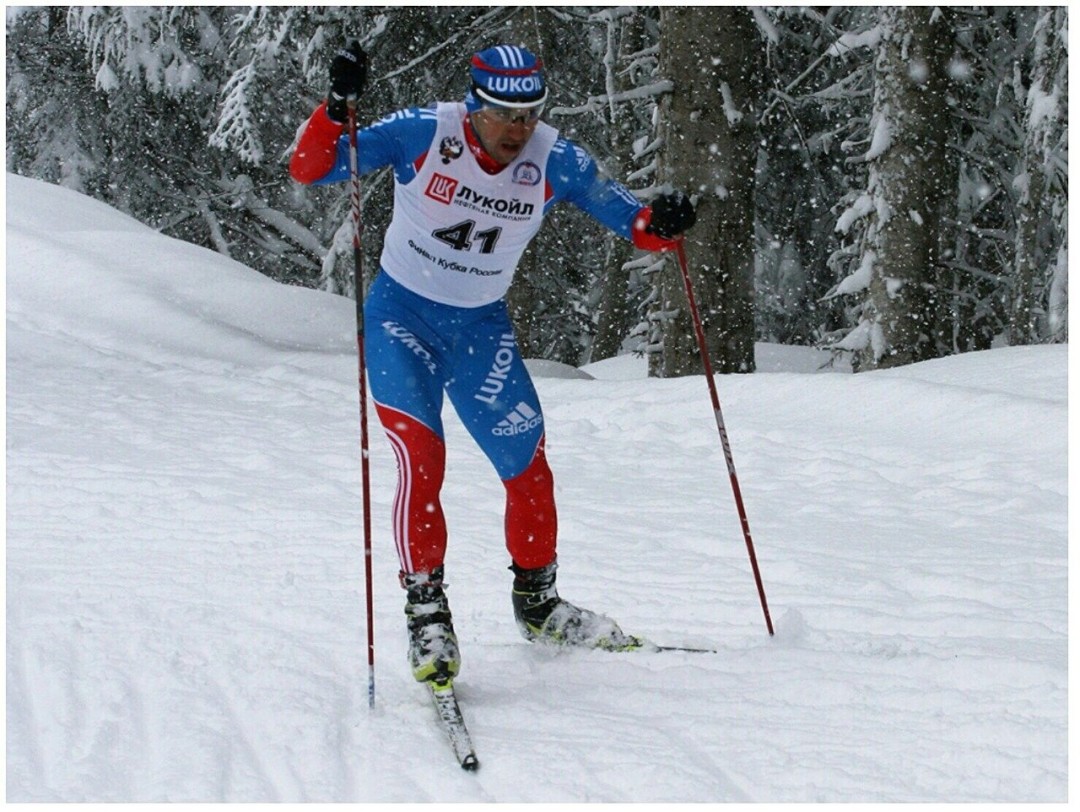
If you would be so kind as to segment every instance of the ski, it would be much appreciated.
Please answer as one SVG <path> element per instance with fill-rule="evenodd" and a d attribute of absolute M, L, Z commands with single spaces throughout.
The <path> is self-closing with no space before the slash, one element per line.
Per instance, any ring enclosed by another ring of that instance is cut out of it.
<path fill-rule="evenodd" d="M 623 635 L 622 639 L 626 642 L 622 645 L 605 645 L 602 640 L 598 645 L 576 644 L 569 643 L 564 645 L 602 650 L 614 653 L 651 653 L 674 652 L 709 654 L 715 654 L 719 652 L 714 649 L 701 647 L 680 645 L 664 645 L 658 644 L 647 638 L 630 635 Z"/>
<path fill-rule="evenodd" d="M 461 767 L 468 771 L 478 770 L 479 763 L 454 690 L 452 681 L 446 680 L 441 682 L 431 681 L 427 683 L 439 721 L 447 735 L 453 752 Z"/>
<path fill-rule="evenodd" d="M 567 645 L 568 648 L 574 647 L 588 649 L 604 651 L 617 654 L 622 653 L 632 654 L 637 653 L 653 654 L 670 653 L 718 654 L 717 650 L 708 648 L 676 645 L 659 645 L 649 641 L 641 640 L 639 645 L 635 645 L 616 648 L 605 648 L 601 646 L 577 646 Z"/>
<path fill-rule="evenodd" d="M 543 641 L 535 641 L 534 645 L 546 646 L 555 649 L 573 649 L 603 651 L 615 654 L 649 653 L 653 654 L 666 652 L 675 653 L 716 654 L 720 653 L 718 649 L 692 646 L 674 645 L 660 645 L 642 638 L 637 638 L 641 644 L 616 648 L 606 648 L 602 646 L 595 646 L 567 643 L 559 643 Z M 517 641 L 512 643 L 487 643 L 488 646 L 509 648 L 521 646 Z"/>
<path fill-rule="evenodd" d="M 718 654 L 716 649 L 692 646 L 674 645 L 661 645 L 645 638 L 632 637 L 638 644 L 618 649 L 611 649 L 615 652 L 640 653 L 654 653 L 675 652 L 705 654 Z"/>

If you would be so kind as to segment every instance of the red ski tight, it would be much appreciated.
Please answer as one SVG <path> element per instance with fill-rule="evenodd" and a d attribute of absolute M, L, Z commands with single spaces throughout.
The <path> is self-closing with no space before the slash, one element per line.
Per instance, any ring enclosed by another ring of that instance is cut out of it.
<path fill-rule="evenodd" d="M 445 470 L 445 443 L 435 432 L 410 416 L 377 403 L 377 412 L 397 458 L 398 486 L 393 508 L 393 531 L 402 571 L 406 573 L 429 572 L 443 563 L 447 544 L 447 527 L 440 499 Z M 544 453 L 544 440 L 542 436 L 532 461 L 520 475 L 502 481 L 506 489 L 505 528 L 506 547 L 514 563 L 525 569 L 543 567 L 555 560 L 557 519 L 554 497 L 553 478 Z"/>

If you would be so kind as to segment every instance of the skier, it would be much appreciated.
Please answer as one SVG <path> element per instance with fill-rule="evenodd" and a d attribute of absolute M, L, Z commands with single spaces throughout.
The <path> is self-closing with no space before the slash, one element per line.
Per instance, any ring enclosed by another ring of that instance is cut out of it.
<path fill-rule="evenodd" d="M 642 205 L 623 185 L 601 176 L 591 155 L 540 120 L 548 94 L 541 60 L 524 48 L 500 44 L 476 53 L 471 59 L 471 88 L 463 101 L 399 110 L 357 133 L 359 173 L 392 166 L 395 178 L 393 215 L 386 232 L 379 270 L 364 302 L 366 364 L 377 413 L 398 460 L 398 486 L 393 511 L 393 529 L 406 597 L 409 661 L 416 681 L 449 682 L 460 670 L 460 655 L 443 581 L 447 531 L 439 496 L 444 477 L 445 453 L 441 408 L 445 394 L 505 485 L 505 541 L 513 571 L 512 604 L 517 624 L 525 639 L 624 651 L 642 645 L 610 619 L 562 600 L 556 590 L 556 512 L 552 474 L 545 457 L 544 413 L 517 346 L 504 298 L 521 255 L 553 204 L 568 200 L 644 251 L 667 251 L 695 219 L 694 207 L 683 193 L 660 195 L 651 206 Z M 290 162 L 291 177 L 304 184 L 336 183 L 350 178 L 347 99 L 363 92 L 367 74 L 367 55 L 354 43 L 336 55 L 330 68 L 330 92 L 307 121 Z"/>

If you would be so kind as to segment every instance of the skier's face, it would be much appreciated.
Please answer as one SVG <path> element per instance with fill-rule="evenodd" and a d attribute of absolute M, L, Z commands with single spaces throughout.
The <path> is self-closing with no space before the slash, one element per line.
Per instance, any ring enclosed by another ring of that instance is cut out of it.
<path fill-rule="evenodd" d="M 487 106 L 483 107 L 471 116 L 475 130 L 485 151 L 501 165 L 507 165 L 518 157 L 531 137 L 536 128 L 543 105 L 521 109 Z"/>

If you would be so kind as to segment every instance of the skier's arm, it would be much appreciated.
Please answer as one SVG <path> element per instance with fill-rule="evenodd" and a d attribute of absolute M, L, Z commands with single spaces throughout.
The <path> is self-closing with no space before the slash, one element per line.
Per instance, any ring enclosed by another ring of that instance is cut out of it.
<path fill-rule="evenodd" d="M 297 146 L 290 159 L 289 170 L 294 180 L 306 184 L 314 184 L 329 177 L 338 162 L 339 142 L 342 136 L 345 125 L 328 117 L 325 101 L 314 112 L 306 124 L 300 136 Z M 348 173 L 348 166 L 346 162 L 346 177 Z"/>
<path fill-rule="evenodd" d="M 346 180 L 350 174 L 350 142 L 344 126 L 349 116 L 349 104 L 363 93 L 367 77 L 367 57 L 357 41 L 350 41 L 332 60 L 329 73 L 329 90 L 325 102 L 319 105 L 304 126 L 289 165 L 290 175 L 301 184 L 318 185 Z M 434 130 L 434 111 L 411 109 L 393 114 L 357 132 L 358 173 L 364 174 L 385 166 L 392 165 L 399 180 L 408 181 L 415 173 L 416 162 L 427 149 Z"/>
<path fill-rule="evenodd" d="M 434 112 L 431 108 L 401 110 L 357 132 L 358 171 L 362 175 L 386 166 L 393 166 L 399 180 L 408 181 L 415 172 L 416 163 L 430 144 L 436 124 Z M 317 108 L 305 126 L 290 162 L 290 175 L 299 182 L 311 185 L 321 185 L 349 179 L 349 141 L 344 125 L 328 117 L 325 102 Z"/>
<path fill-rule="evenodd" d="M 601 175 L 594 160 L 585 150 L 561 138 L 550 156 L 548 175 L 553 194 L 549 204 L 564 199 L 574 204 L 619 235 L 632 241 L 637 248 L 649 251 L 661 251 L 674 249 L 674 239 L 693 223 L 692 207 L 688 218 L 684 209 L 674 223 L 675 229 L 667 212 L 661 213 L 658 224 L 653 222 L 653 207 L 644 205 L 622 184 Z"/>
<path fill-rule="evenodd" d="M 351 41 L 333 57 L 329 72 L 329 88 L 325 102 L 320 104 L 306 123 L 290 162 L 290 174 L 297 181 L 306 184 L 328 181 L 340 163 L 340 141 L 349 113 L 349 107 L 362 93 L 366 83 L 368 68 L 367 56 L 357 41 Z M 348 176 L 348 162 L 344 173 Z"/>

